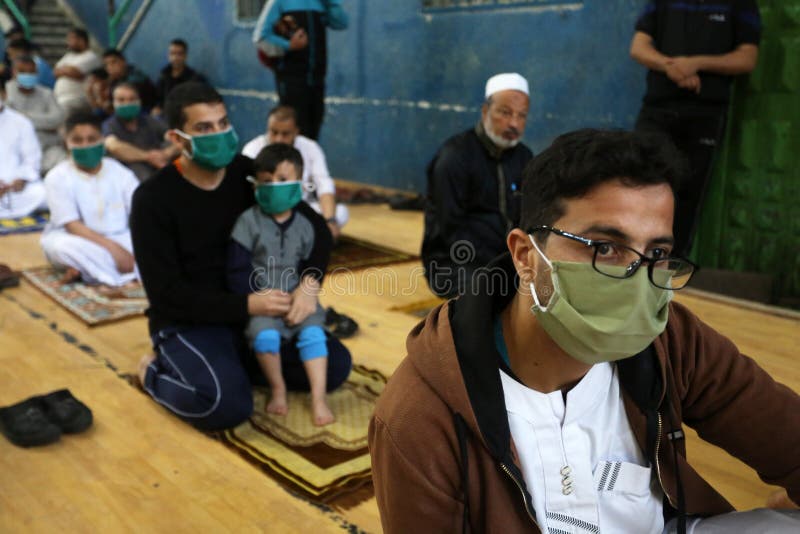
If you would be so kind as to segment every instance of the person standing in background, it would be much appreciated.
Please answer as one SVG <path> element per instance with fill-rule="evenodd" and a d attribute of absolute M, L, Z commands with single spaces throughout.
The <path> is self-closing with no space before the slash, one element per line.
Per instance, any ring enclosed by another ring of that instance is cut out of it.
<path fill-rule="evenodd" d="M 68 51 L 56 64 L 54 72 L 56 79 L 54 94 L 59 105 L 68 113 L 73 110 L 87 105 L 86 88 L 85 79 L 92 70 L 102 66 L 101 60 L 89 47 L 89 35 L 84 29 L 74 28 L 67 33 L 66 42 Z"/>
<path fill-rule="evenodd" d="M 692 171 L 688 181 L 676 189 L 677 202 L 674 223 L 676 250 L 683 254 L 689 254 L 706 191 L 712 175 L 714 158 L 724 137 L 732 76 L 750 73 L 756 67 L 761 29 L 760 17 L 756 0 L 719 0 L 712 4 L 701 1 L 677 2 L 654 0 L 649 3 L 638 20 L 630 51 L 631 57 L 648 68 L 647 89 L 635 127 L 636 131 L 655 131 L 667 135 L 689 159 Z"/>
<path fill-rule="evenodd" d="M 168 64 L 161 70 L 159 78 L 156 83 L 156 105 L 151 112 L 155 115 L 160 115 L 163 108 L 165 99 L 171 90 L 178 85 L 189 81 L 206 82 L 205 76 L 188 66 L 186 62 L 188 54 L 188 44 L 183 39 L 173 39 L 170 43 L 168 50 Z"/>
<path fill-rule="evenodd" d="M 260 15 L 253 34 L 253 41 L 257 43 L 264 41 L 279 48 L 284 52 L 275 65 L 275 78 L 280 104 L 294 107 L 301 135 L 317 140 L 324 115 L 325 80 L 327 65 L 327 27 L 336 30 L 345 30 L 348 25 L 348 17 L 341 5 L 341 0 L 268 0 Z M 276 26 L 289 29 L 282 35 L 276 32 Z"/>

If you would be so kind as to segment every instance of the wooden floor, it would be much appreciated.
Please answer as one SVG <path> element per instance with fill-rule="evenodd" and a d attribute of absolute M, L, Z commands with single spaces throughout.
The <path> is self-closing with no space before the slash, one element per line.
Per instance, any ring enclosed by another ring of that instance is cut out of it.
<path fill-rule="evenodd" d="M 139 357 L 150 349 L 144 318 L 90 329 L 25 282 L 18 288 L 0 292 L 0 406 L 65 386 L 94 409 L 95 426 L 83 435 L 64 437 L 59 444 L 36 449 L 19 449 L 0 438 L 0 532 L 186 531 L 287 532 L 381 531 L 374 499 L 342 513 L 317 507 L 295 497 L 219 443 L 185 425 L 119 378 L 118 373 L 133 373 Z M 322 302 L 356 318 L 362 331 L 346 343 L 357 362 L 391 374 L 405 353 L 405 336 L 419 319 L 392 309 L 431 297 L 416 261 L 328 278 Z M 702 318 L 727 335 L 780 381 L 800 391 L 800 366 L 796 359 L 800 338 L 800 321 L 688 296 L 678 297 Z M 690 460 L 740 509 L 761 506 L 770 490 L 749 469 L 724 453 L 690 436 Z M 386 206 L 353 206 L 346 234 L 417 254 L 422 233 L 421 214 L 389 211 Z M 44 264 L 36 235 L 0 237 L 0 261 L 18 269 Z"/>

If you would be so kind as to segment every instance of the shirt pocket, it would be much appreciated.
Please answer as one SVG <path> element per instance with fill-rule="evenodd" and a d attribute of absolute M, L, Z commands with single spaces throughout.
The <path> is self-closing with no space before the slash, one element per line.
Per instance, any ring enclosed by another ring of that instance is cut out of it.
<path fill-rule="evenodd" d="M 600 461 L 596 467 L 594 474 L 594 482 L 596 490 L 600 493 L 609 492 L 646 497 L 651 494 L 652 471 L 651 467 L 644 467 L 633 463 L 621 461 Z"/>
<path fill-rule="evenodd" d="M 600 527 L 602 532 L 661 533 L 664 527 L 661 493 L 653 482 L 653 473 L 652 468 L 622 461 L 599 461 L 594 473 L 594 486 L 597 491 L 599 510 Z"/>

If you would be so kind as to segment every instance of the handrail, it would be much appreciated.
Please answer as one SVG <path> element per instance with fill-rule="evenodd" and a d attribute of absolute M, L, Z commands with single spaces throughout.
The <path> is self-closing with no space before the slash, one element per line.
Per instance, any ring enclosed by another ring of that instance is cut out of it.
<path fill-rule="evenodd" d="M 140 7 L 123 35 L 119 40 L 118 47 L 120 50 L 124 49 L 128 42 L 140 25 L 142 20 L 151 6 L 153 1 L 154 0 L 144 0 L 143 4 Z"/>
<path fill-rule="evenodd" d="M 14 0 L 3 0 L 6 6 L 22 28 L 25 35 L 26 39 L 31 40 L 31 31 L 29 22 L 26 17 L 21 11 L 16 4 Z"/>
<path fill-rule="evenodd" d="M 109 40 L 108 44 L 109 48 L 116 48 L 117 44 L 117 28 L 122 18 L 130 6 L 133 0 L 124 0 L 122 4 L 110 17 L 108 23 L 108 32 Z M 110 4 L 109 8 L 113 8 L 113 4 Z"/>

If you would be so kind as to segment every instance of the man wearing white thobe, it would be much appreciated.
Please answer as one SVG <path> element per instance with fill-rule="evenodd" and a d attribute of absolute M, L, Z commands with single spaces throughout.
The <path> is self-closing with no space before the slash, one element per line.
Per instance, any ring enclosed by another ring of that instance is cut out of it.
<path fill-rule="evenodd" d="M 40 170 L 42 153 L 33 124 L 29 119 L 20 113 L 9 108 L 5 103 L 5 89 L 3 84 L 0 88 L 0 218 L 16 218 L 26 216 L 38 209 L 44 207 L 46 192 L 40 178 Z"/>

